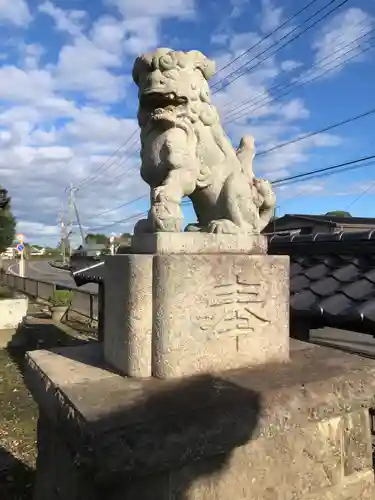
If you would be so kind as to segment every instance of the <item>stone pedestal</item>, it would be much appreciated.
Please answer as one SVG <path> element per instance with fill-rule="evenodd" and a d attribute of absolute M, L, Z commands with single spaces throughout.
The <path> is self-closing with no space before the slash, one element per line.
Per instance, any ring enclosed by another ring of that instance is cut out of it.
<path fill-rule="evenodd" d="M 285 256 L 269 256 L 264 254 L 266 248 L 265 237 L 259 236 L 161 233 L 136 237 L 133 242 L 133 248 L 138 254 L 109 256 L 106 261 L 106 296 L 104 349 L 106 361 L 127 376 L 169 378 L 216 371 L 269 362 L 281 362 L 289 360 L 289 258 Z"/>
<path fill-rule="evenodd" d="M 100 345 L 88 345 L 54 351 L 35 351 L 28 354 L 24 378 L 39 406 L 37 473 L 34 500 L 186 500 L 225 500 L 229 498 L 245 500 L 371 500 L 375 497 L 369 413 L 369 408 L 374 405 L 375 383 L 375 362 L 335 350 L 292 341 L 291 362 L 190 377 L 179 380 L 144 380 L 122 377 L 110 371 L 103 361 Z"/>

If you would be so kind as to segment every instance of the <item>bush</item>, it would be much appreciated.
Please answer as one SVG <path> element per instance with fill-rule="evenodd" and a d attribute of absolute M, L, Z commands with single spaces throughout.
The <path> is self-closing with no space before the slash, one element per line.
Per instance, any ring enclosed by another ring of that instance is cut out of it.
<path fill-rule="evenodd" d="M 13 244 L 15 233 L 16 225 L 16 221 L 11 211 L 10 203 L 10 199 L 7 195 L 7 191 L 0 188 L 0 253 L 2 253 L 9 247 Z"/>
<path fill-rule="evenodd" d="M 53 295 L 49 298 L 49 303 L 54 307 L 65 307 L 63 306 L 69 307 L 73 298 L 73 292 L 69 290 L 56 290 Z"/>

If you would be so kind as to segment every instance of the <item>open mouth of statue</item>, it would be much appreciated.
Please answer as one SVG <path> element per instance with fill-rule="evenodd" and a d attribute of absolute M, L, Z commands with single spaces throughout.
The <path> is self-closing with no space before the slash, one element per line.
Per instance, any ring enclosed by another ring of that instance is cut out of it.
<path fill-rule="evenodd" d="M 177 107 L 187 104 L 187 99 L 184 97 L 180 97 L 173 93 L 162 93 L 154 92 L 152 93 L 145 93 L 142 97 L 141 101 L 141 105 L 143 109 L 148 111 L 153 114 L 153 116 L 163 115 L 166 113 L 175 111 Z"/>

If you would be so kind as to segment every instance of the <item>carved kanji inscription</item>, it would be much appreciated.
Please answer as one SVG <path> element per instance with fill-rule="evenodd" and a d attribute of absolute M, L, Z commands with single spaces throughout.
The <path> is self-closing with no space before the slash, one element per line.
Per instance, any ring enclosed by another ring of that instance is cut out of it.
<path fill-rule="evenodd" d="M 239 340 L 241 336 L 245 336 L 251 334 L 256 329 L 270 323 L 263 313 L 263 307 L 265 299 L 265 290 L 261 283 L 257 282 L 249 282 L 241 278 L 241 273 L 235 275 L 233 282 L 226 282 L 216 285 L 210 291 L 211 296 L 206 313 L 198 318 L 201 330 L 207 333 L 209 340 L 213 340 L 223 335 L 231 337 L 236 339 L 237 351 L 239 348 Z"/>

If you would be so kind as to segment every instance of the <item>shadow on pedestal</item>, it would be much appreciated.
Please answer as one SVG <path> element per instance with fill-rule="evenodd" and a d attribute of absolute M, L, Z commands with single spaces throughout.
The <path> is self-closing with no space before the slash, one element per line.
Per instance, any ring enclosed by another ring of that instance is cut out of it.
<path fill-rule="evenodd" d="M 190 500 L 189 490 L 204 478 L 211 477 L 213 482 L 230 461 L 233 450 L 249 442 L 257 426 L 260 409 L 260 396 L 254 391 L 216 376 L 206 375 L 175 381 L 168 381 L 125 379 L 102 369 L 103 364 L 98 349 L 89 361 L 97 366 L 86 365 L 86 372 L 81 360 L 82 380 L 67 382 L 67 371 L 61 374 L 63 384 L 58 387 L 56 376 L 61 362 L 61 367 L 78 363 L 79 351 L 84 352 L 85 348 L 65 349 L 67 357 L 45 353 L 54 357 L 54 379 L 51 385 L 45 378 L 42 386 L 34 376 L 27 376 L 32 393 L 39 405 L 37 478 L 34 500 L 93 500 L 106 498 L 106 500 Z M 234 413 L 242 421 L 238 426 L 233 419 Z"/>

